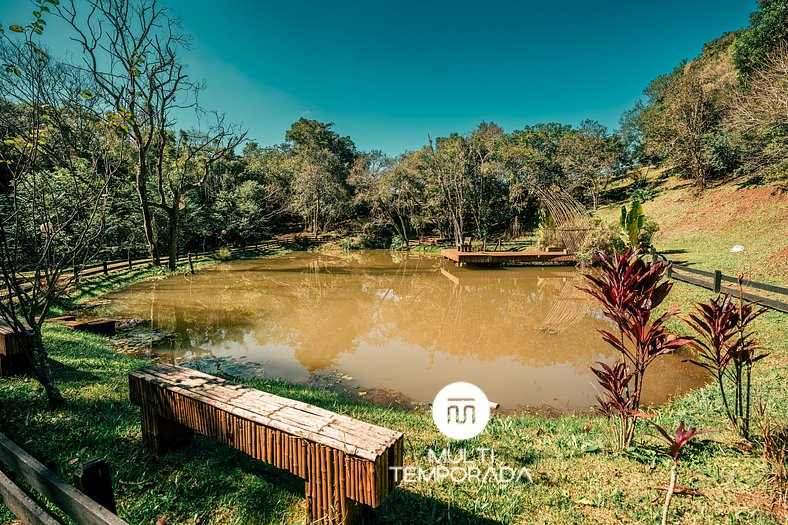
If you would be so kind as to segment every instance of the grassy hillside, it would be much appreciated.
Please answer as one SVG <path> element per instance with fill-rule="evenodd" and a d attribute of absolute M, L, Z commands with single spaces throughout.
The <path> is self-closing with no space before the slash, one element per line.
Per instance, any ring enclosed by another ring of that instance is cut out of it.
<path fill-rule="evenodd" d="M 738 182 L 719 185 L 699 195 L 688 182 L 656 172 L 649 180 L 654 189 L 654 198 L 643 203 L 645 214 L 660 223 L 660 231 L 654 238 L 654 246 L 672 260 L 710 271 L 718 269 L 729 275 L 736 275 L 742 270 L 751 279 L 774 284 L 788 285 L 788 194 L 777 185 L 741 186 Z M 621 205 L 627 201 L 613 198 L 614 202 L 599 209 L 596 215 L 606 221 L 617 222 Z M 628 180 L 621 180 L 610 190 L 609 196 L 626 196 Z M 744 246 L 744 251 L 735 254 L 729 250 L 736 245 Z"/>

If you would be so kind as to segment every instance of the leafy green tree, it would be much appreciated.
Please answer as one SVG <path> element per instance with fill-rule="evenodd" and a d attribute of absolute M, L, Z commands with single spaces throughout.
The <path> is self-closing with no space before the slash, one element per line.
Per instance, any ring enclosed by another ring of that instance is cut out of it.
<path fill-rule="evenodd" d="M 596 121 L 584 120 L 577 129 L 567 132 L 561 139 L 557 155 L 561 164 L 568 186 L 579 188 L 591 198 L 593 209 L 597 208 L 600 194 L 614 174 L 618 172 L 623 151 L 621 144 L 615 135 L 609 135 L 606 127 Z"/>
<path fill-rule="evenodd" d="M 37 36 L 43 32 L 40 13 L 34 22 L 25 26 L 12 26 L 10 35 L 0 31 L 0 53 L 6 68 L 0 75 L 0 127 L 4 139 L 0 148 L 0 165 L 5 176 L 0 190 L 0 317 L 17 332 L 28 334 L 33 341 L 32 363 L 35 376 L 43 387 L 51 406 L 60 406 L 64 399 L 53 379 L 41 329 L 51 305 L 74 283 L 79 268 L 94 258 L 101 245 L 105 218 L 109 210 L 111 181 L 123 162 L 124 143 L 114 127 L 104 121 L 94 102 L 79 95 L 89 84 L 80 70 L 53 59 L 40 45 Z"/>
<path fill-rule="evenodd" d="M 758 9 L 750 14 L 750 26 L 743 31 L 735 38 L 735 49 L 733 60 L 743 80 L 747 80 L 753 72 L 766 64 L 767 58 L 771 52 L 788 42 L 788 3 L 784 0 L 757 0 Z"/>

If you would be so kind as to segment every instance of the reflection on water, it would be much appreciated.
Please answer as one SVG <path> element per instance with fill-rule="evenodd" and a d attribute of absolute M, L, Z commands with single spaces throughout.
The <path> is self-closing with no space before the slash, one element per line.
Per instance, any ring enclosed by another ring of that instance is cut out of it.
<path fill-rule="evenodd" d="M 109 315 L 148 318 L 154 326 L 173 331 L 177 336 L 165 346 L 153 347 L 153 352 L 175 362 L 204 355 L 239 358 L 264 365 L 265 375 L 297 382 L 307 381 L 312 374 L 329 374 L 336 371 L 352 377 L 351 383 L 362 388 L 396 390 L 415 401 L 431 401 L 440 388 L 453 381 L 468 381 L 481 387 L 489 398 L 508 408 L 548 405 L 558 409 L 584 410 L 591 406 L 596 392 L 589 367 L 597 361 L 613 361 L 617 355 L 598 336 L 596 328 L 611 327 L 597 306 L 578 290 L 579 274 L 571 268 L 459 268 L 433 257 L 375 251 L 340 254 L 301 252 L 270 258 L 226 263 L 194 275 L 138 284 L 110 296 Z M 646 402 L 658 402 L 700 384 L 700 375 L 678 355 L 656 360 L 646 384 Z"/>

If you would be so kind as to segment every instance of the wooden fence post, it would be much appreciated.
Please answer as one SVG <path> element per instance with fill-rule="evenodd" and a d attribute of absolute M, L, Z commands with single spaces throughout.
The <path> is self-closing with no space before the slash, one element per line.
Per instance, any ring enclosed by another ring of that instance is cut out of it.
<path fill-rule="evenodd" d="M 73 273 L 74 283 L 75 285 L 78 284 L 79 280 L 79 267 L 76 263 L 73 268 Z"/>
<path fill-rule="evenodd" d="M 130 249 L 128 252 L 128 271 L 131 272 L 132 270 L 132 259 Z"/>
<path fill-rule="evenodd" d="M 673 267 L 672 264 L 668 264 L 667 271 L 667 278 L 670 279 L 672 278 Z"/>
<path fill-rule="evenodd" d="M 193 274 L 195 273 L 194 270 L 192 258 L 192 254 L 190 251 L 188 254 L 188 261 L 190 269 L 190 273 Z"/>
<path fill-rule="evenodd" d="M 103 274 L 106 276 L 108 276 L 108 264 L 106 259 L 104 259 L 103 262 Z"/>
<path fill-rule="evenodd" d="M 658 256 L 656 250 L 654 246 L 651 246 L 650 249 L 652 261 L 652 263 L 656 263 L 658 259 Z"/>
<path fill-rule="evenodd" d="M 721 270 L 715 270 L 714 275 L 714 280 L 713 291 L 716 293 L 720 293 L 721 290 L 722 274 Z"/>
<path fill-rule="evenodd" d="M 112 488 L 112 484 L 109 466 L 104 459 L 91 459 L 80 464 L 75 471 L 74 476 L 77 488 L 86 495 L 113 513 L 116 513 L 116 504 Z"/>

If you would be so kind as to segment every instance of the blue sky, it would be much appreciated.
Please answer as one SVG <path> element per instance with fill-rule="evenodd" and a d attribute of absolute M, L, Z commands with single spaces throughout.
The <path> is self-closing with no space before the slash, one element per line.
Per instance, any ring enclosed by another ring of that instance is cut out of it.
<path fill-rule="evenodd" d="M 658 74 L 668 71 L 683 58 L 696 57 L 704 42 L 746 25 L 749 13 L 755 9 L 755 0 L 711 0 L 615 1 L 609 0 L 505 1 L 365 0 L 213 1 L 161 0 L 182 18 L 184 30 L 193 37 L 192 49 L 185 58 L 192 76 L 206 82 L 203 105 L 226 113 L 229 119 L 244 122 L 251 138 L 264 145 L 281 142 L 290 123 L 302 116 L 332 122 L 339 133 L 350 135 L 360 149 L 381 149 L 392 155 L 424 145 L 428 137 L 468 131 L 482 120 L 494 121 L 509 131 L 537 122 L 558 121 L 575 124 L 588 117 L 615 128 L 620 114 L 640 97 L 643 87 Z M 0 22 L 9 23 L 7 17 L 31 11 L 25 2 L 0 0 Z M 47 37 L 60 37 L 57 27 Z"/>

